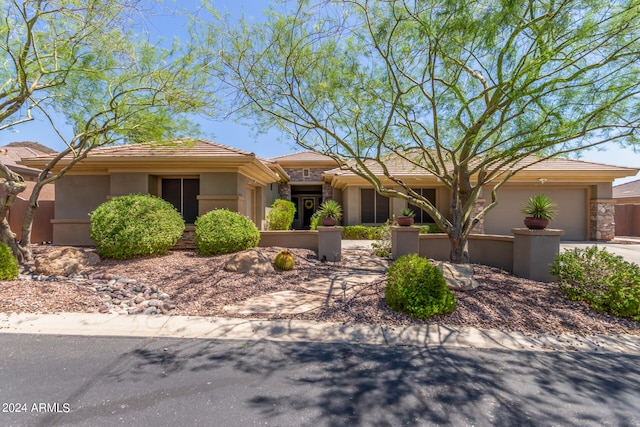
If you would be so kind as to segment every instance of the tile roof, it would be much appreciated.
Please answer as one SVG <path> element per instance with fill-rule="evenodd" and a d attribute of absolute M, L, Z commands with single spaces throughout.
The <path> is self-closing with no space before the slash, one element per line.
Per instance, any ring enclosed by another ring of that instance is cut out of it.
<path fill-rule="evenodd" d="M 88 157 L 147 157 L 185 156 L 192 157 L 243 157 L 248 156 L 255 157 L 253 153 L 209 141 L 198 139 L 181 139 L 163 143 L 142 143 L 98 148 L 90 152 Z"/>
<path fill-rule="evenodd" d="M 640 197 L 640 180 L 636 180 L 619 185 L 613 187 L 613 198 L 639 197 Z"/>
<path fill-rule="evenodd" d="M 529 171 L 626 171 L 632 172 L 638 168 L 625 167 L 579 160 L 559 158 L 554 158 L 535 163 L 539 158 L 530 156 L 517 163 L 513 168 L 517 168 L 529 164 L 525 170 Z M 384 164 L 393 174 L 407 176 L 419 175 L 424 176 L 425 171 L 417 167 L 408 161 L 397 157 L 390 157 Z M 337 168 L 326 172 L 327 175 L 346 176 L 356 176 L 353 172 Z M 382 173 L 382 169 L 380 165 L 374 164 L 371 169 L 375 173 Z"/>
<path fill-rule="evenodd" d="M 283 161 L 302 162 L 336 162 L 330 157 L 316 152 L 310 151 L 301 151 L 303 152 L 298 152 L 280 156 L 269 159 L 269 160 L 277 162 Z"/>

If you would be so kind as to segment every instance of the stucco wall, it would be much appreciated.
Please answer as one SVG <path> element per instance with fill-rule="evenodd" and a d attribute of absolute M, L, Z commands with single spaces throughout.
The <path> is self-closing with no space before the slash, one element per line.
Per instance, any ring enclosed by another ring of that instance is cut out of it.
<path fill-rule="evenodd" d="M 109 176 L 66 175 L 56 181 L 55 194 L 55 219 L 88 219 L 88 213 L 93 211 L 102 203 L 107 200 L 107 197 L 110 193 L 110 181 Z"/>
<path fill-rule="evenodd" d="M 131 194 L 149 194 L 149 178 L 147 173 L 113 173 L 110 177 L 110 195 L 114 197 Z"/>

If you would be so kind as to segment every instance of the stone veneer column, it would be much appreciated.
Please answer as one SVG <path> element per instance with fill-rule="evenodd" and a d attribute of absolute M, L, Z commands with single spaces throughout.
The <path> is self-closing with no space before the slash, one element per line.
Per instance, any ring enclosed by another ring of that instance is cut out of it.
<path fill-rule="evenodd" d="M 590 234 L 589 238 L 592 240 L 607 241 L 613 240 L 615 236 L 615 209 L 614 200 L 609 199 L 590 200 L 590 209 L 589 216 L 590 226 L 589 228 Z"/>
<path fill-rule="evenodd" d="M 333 188 L 330 183 L 329 183 L 324 182 L 322 188 L 322 202 L 333 199 Z"/>
<path fill-rule="evenodd" d="M 472 228 L 471 232 L 475 234 L 484 234 L 484 216 L 483 218 L 479 220 L 477 224 Z M 475 217 L 483 208 L 485 203 L 485 199 L 478 199 L 474 208 L 472 212 L 472 217 Z"/>
<path fill-rule="evenodd" d="M 288 183 L 284 183 L 280 182 L 278 190 L 279 190 L 279 196 L 281 199 L 290 201 L 291 199 L 291 185 Z"/>

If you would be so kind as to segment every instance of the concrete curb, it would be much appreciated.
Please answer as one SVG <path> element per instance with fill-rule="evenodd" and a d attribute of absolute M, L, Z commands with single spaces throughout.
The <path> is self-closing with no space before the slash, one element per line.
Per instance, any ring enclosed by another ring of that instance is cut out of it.
<path fill-rule="evenodd" d="M 640 336 L 628 335 L 552 336 L 542 334 L 530 337 L 521 333 L 471 328 L 456 329 L 437 325 L 420 325 L 396 327 L 361 324 L 324 323 L 308 321 L 223 318 L 176 316 L 148 316 L 142 315 L 130 316 L 78 313 L 42 314 L 24 313 L 0 314 L 0 333 L 67 335 L 86 336 L 164 337 L 198 339 L 263 340 L 290 342 L 348 343 L 399 346 L 445 347 L 531 351 L 574 351 L 623 353 L 640 355 Z"/>

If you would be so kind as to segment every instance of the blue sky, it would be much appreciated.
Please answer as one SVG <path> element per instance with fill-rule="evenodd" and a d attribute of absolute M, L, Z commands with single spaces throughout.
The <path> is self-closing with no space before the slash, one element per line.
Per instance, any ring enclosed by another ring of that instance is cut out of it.
<path fill-rule="evenodd" d="M 222 122 L 218 122 L 207 120 L 198 120 L 204 134 L 213 141 L 255 153 L 259 156 L 269 158 L 293 152 L 299 150 L 295 143 L 287 139 L 276 132 L 272 132 L 265 135 L 256 136 L 255 131 L 249 127 L 237 124 L 230 120 Z M 0 132 L 0 146 L 16 141 L 36 141 L 57 150 L 65 148 L 62 142 L 53 138 L 53 134 L 47 126 L 36 121 L 9 131 Z M 611 144 L 604 147 L 604 151 L 593 150 L 582 152 L 581 160 L 640 168 L 640 152 L 636 153 L 630 149 L 622 149 L 616 144 Z M 233 17 L 239 17 L 243 12 L 247 19 L 261 20 L 262 11 L 268 8 L 269 2 L 257 0 L 213 0 L 212 4 L 220 13 L 228 13 Z M 165 16 L 157 16 L 148 18 L 147 27 L 151 35 L 162 36 L 171 40 L 174 36 L 185 38 L 184 25 L 186 21 L 166 13 Z M 200 0 L 170 0 L 165 3 L 165 8 L 172 9 L 184 10 L 194 13 L 199 9 L 201 4 Z M 615 181 L 615 185 L 640 178 L 637 176 Z"/>

